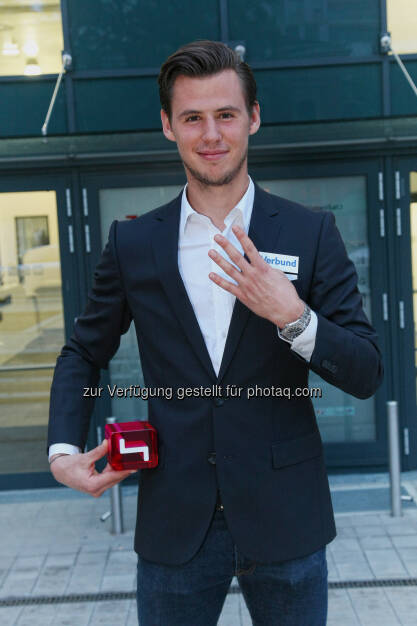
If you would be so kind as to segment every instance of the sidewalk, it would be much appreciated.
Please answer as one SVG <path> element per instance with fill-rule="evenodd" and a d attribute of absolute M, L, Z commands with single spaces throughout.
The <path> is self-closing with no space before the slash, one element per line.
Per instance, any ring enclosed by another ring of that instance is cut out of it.
<path fill-rule="evenodd" d="M 136 556 L 132 549 L 136 507 L 136 487 L 123 488 L 123 500 L 125 532 L 122 536 L 110 535 L 111 521 L 101 522 L 100 517 L 109 507 L 109 496 L 95 499 L 64 488 L 0 493 L 0 596 L 0 626 L 75 626 L 95 626 L 102 624 L 117 626 L 137 626 L 136 607 L 134 598 Z M 338 536 L 328 547 L 327 556 L 329 571 L 329 626 L 373 626 L 416 625 L 417 619 L 417 472 L 402 473 L 403 493 L 415 499 L 403 503 L 403 517 L 394 519 L 389 512 L 388 474 L 330 476 L 330 481 L 336 516 Z M 218 626 L 251 626 L 251 621 L 235 580 L 224 605 Z M 368 586 L 355 586 L 355 581 L 368 581 Z M 92 594 L 81 598 L 70 598 L 71 594 Z M 121 592 L 130 592 L 125 599 L 120 599 Z"/>

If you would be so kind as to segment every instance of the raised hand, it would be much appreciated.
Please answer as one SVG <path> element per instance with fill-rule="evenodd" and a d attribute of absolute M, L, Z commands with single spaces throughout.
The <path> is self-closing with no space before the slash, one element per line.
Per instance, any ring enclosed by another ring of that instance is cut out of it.
<path fill-rule="evenodd" d="M 232 229 L 250 261 L 249 263 L 234 245 L 221 235 L 215 235 L 214 239 L 226 252 L 237 268 L 226 260 L 212 248 L 208 254 L 238 285 L 228 281 L 215 273 L 210 273 L 209 278 L 219 286 L 233 294 L 246 306 L 258 315 L 267 319 L 282 328 L 288 323 L 296 320 L 302 315 L 304 308 L 304 302 L 300 299 L 294 286 L 281 270 L 273 268 L 264 261 L 253 243 L 242 228 L 235 225 Z"/>

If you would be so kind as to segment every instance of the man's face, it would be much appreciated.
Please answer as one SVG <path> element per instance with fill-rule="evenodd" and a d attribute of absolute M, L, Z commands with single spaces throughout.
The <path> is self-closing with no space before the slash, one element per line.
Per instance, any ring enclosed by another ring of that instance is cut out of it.
<path fill-rule="evenodd" d="M 255 105 L 249 117 L 240 79 L 234 70 L 225 70 L 217 74 L 205 77 L 178 76 L 174 84 L 171 105 L 171 121 L 163 110 L 161 116 L 164 134 L 168 139 L 177 143 L 178 150 L 185 167 L 188 179 L 193 178 L 202 184 L 218 186 L 230 183 L 243 168 L 247 169 L 248 135 L 256 133 L 260 125 L 259 104 Z"/>

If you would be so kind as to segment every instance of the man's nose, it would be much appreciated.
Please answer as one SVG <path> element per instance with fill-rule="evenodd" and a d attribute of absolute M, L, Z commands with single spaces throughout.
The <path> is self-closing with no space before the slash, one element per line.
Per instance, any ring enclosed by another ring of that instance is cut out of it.
<path fill-rule="evenodd" d="M 216 120 L 211 118 L 207 118 L 204 123 L 203 133 L 202 137 L 206 142 L 210 142 L 219 141 L 221 138 L 221 133 L 218 124 Z"/>

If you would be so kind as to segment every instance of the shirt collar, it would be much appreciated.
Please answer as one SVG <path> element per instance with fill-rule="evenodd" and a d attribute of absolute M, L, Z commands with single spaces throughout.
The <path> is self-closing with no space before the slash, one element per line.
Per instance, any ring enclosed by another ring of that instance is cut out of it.
<path fill-rule="evenodd" d="M 234 221 L 238 215 L 242 215 L 243 225 L 246 233 L 248 233 L 251 216 L 253 208 L 254 194 L 254 184 L 251 178 L 248 175 L 249 182 L 247 190 L 235 207 L 229 212 L 225 219 L 226 226 Z M 191 207 L 188 201 L 186 192 L 188 184 L 187 182 L 183 190 L 181 204 L 180 227 L 180 235 L 182 236 L 185 231 L 189 217 L 194 214 L 200 215 Z"/>

